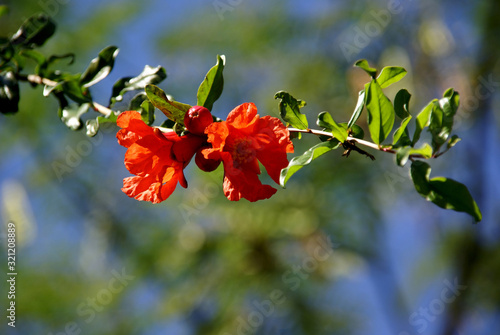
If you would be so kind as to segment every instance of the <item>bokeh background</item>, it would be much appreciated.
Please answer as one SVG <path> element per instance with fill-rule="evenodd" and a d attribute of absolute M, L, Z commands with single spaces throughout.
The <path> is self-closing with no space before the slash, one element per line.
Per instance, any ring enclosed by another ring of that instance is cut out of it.
<path fill-rule="evenodd" d="M 187 169 L 188 189 L 179 188 L 169 200 L 157 206 L 130 199 L 121 192 L 122 179 L 129 175 L 123 164 L 124 149 L 115 142 L 116 128 L 108 128 L 89 140 L 83 131 L 71 132 L 57 117 L 57 101 L 42 96 L 41 91 L 24 84 L 19 114 L 0 117 L 0 206 L 2 225 L 2 256 L 6 251 L 5 225 L 9 220 L 17 224 L 17 323 L 13 330 L 2 316 L 0 334 L 145 334 L 223 334 L 347 334 L 402 335 L 425 334 L 497 334 L 500 327 L 499 131 L 499 66 L 500 6 L 498 1 L 300 1 L 226 0 L 147 1 L 3 0 L 10 8 L 10 15 L 0 18 L 1 35 L 13 34 L 24 19 L 40 11 L 52 16 L 58 25 L 57 34 L 41 48 L 47 54 L 76 53 L 75 64 L 59 64 L 78 73 L 107 45 L 117 45 L 121 50 L 111 75 L 92 89 L 97 101 L 107 105 L 113 83 L 120 77 L 138 75 L 146 64 L 165 67 L 169 76 L 160 86 L 179 101 L 195 105 L 197 87 L 219 54 L 226 54 L 225 91 L 212 112 L 223 119 L 234 106 L 251 101 L 256 103 L 261 115 L 278 115 L 278 104 L 273 94 L 282 89 L 308 102 L 303 111 L 313 125 L 317 114 L 325 109 L 341 121 L 347 121 L 355 105 L 358 91 L 368 79 L 364 72 L 351 66 L 362 57 L 378 68 L 389 65 L 405 66 L 409 75 L 385 92 L 392 99 L 399 88 L 407 88 L 412 94 L 410 112 L 415 115 L 431 99 L 440 97 L 446 88 L 453 87 L 462 95 L 455 131 L 463 140 L 441 159 L 432 162 L 433 176 L 444 175 L 466 183 L 483 212 L 483 221 L 476 226 L 466 214 L 443 210 L 424 200 L 414 190 L 406 167 L 398 168 L 389 154 L 376 153 L 376 162 L 355 154 L 345 159 L 338 150 L 324 156 L 294 176 L 286 188 L 267 201 L 230 203 L 222 194 L 222 174 Z M 318 142 L 312 135 L 296 143 L 297 155 Z M 5 278 L 2 274 L 0 300 L 4 316 L 7 299 Z M 62 176 L 54 167 L 59 163 L 66 167 Z M 6 256 L 0 268 L 6 271 Z"/>

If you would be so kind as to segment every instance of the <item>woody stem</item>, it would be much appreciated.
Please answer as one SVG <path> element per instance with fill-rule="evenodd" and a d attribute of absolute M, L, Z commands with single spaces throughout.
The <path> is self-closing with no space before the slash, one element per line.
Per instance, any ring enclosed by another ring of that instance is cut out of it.
<path fill-rule="evenodd" d="M 366 152 L 360 152 L 361 149 L 358 148 L 354 149 L 354 143 L 358 144 L 380 151 L 392 153 L 396 153 L 394 150 L 382 147 L 374 143 L 360 139 L 350 136 L 348 136 L 346 141 L 343 143 L 347 143 L 348 148 L 353 149 L 357 151 L 366 155 Z M 289 132 L 302 133 L 308 133 L 313 134 L 319 136 L 326 136 L 334 138 L 331 132 L 323 131 L 312 129 L 306 129 L 288 128 Z M 370 156 L 372 155 L 367 155 Z"/>
<path fill-rule="evenodd" d="M 58 82 L 32 74 L 28 75 L 22 75 L 18 74 L 17 79 L 18 77 L 18 80 L 26 81 L 34 84 L 41 85 L 51 86 L 54 87 L 58 85 Z M 92 102 L 91 104 L 94 110 L 106 116 L 108 116 L 112 113 L 111 109 L 100 104 L 95 102 Z"/>

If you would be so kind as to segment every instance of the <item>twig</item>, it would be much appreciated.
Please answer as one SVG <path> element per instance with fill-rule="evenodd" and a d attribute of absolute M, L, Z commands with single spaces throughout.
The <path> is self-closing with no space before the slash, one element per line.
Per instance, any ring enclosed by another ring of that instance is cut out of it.
<path fill-rule="evenodd" d="M 41 85 L 51 86 L 54 87 L 58 85 L 59 83 L 55 81 L 32 74 L 28 75 L 18 75 L 18 80 L 21 80 L 29 82 L 34 84 Z M 111 109 L 100 104 L 95 102 L 92 102 L 91 104 L 94 110 L 106 116 L 110 116 L 113 111 Z"/>

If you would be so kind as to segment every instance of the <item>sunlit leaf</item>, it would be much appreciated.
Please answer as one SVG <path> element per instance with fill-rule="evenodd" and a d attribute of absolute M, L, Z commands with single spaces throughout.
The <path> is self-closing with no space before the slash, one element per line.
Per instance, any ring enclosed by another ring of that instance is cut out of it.
<path fill-rule="evenodd" d="M 94 119 L 90 119 L 86 121 L 86 135 L 90 137 L 91 137 L 95 136 L 98 132 L 101 124 L 110 123 L 114 123 L 115 125 L 117 120 L 117 116 L 118 115 L 113 112 L 112 113 L 106 116 L 98 116 L 98 117 Z"/>
<path fill-rule="evenodd" d="M 417 143 L 420 138 L 421 133 L 424 128 L 429 126 L 432 110 L 435 106 L 437 99 L 433 99 L 428 105 L 423 108 L 416 118 L 416 126 L 413 137 L 412 144 L 413 146 Z"/>
<path fill-rule="evenodd" d="M 362 69 L 367 73 L 373 78 L 375 78 L 377 70 L 374 68 L 370 67 L 367 61 L 368 60 L 363 59 L 359 60 L 353 65 Z"/>
<path fill-rule="evenodd" d="M 150 101 L 146 100 L 141 105 L 139 111 L 140 111 L 142 120 L 148 125 L 152 125 L 155 120 L 155 109 L 153 105 Z"/>
<path fill-rule="evenodd" d="M 305 152 L 305 153 L 300 156 L 294 157 L 286 168 L 282 169 L 280 176 L 280 185 L 284 188 L 290 177 L 303 167 L 309 164 L 314 160 L 324 154 L 330 151 L 339 147 L 340 143 L 337 141 L 328 141 L 317 144 Z"/>
<path fill-rule="evenodd" d="M 461 142 L 461 137 L 460 139 L 457 135 L 453 135 L 448 141 L 447 143 L 447 147 L 450 148 L 451 148 L 456 145 L 460 140 Z"/>
<path fill-rule="evenodd" d="M 404 78 L 407 73 L 407 72 L 404 68 L 395 66 L 387 66 L 389 67 L 384 67 L 377 78 L 377 82 L 378 82 L 381 88 L 385 88 L 391 85 L 392 84 L 397 82 Z"/>
<path fill-rule="evenodd" d="M 390 133 L 394 124 L 395 116 L 394 108 L 391 102 L 384 94 L 379 84 L 374 80 L 372 80 L 369 85 L 366 92 L 366 99 L 365 103 L 367 110 L 368 118 L 368 126 L 372 140 L 377 144 L 381 144 Z"/>
<path fill-rule="evenodd" d="M 424 143 L 422 147 L 420 148 L 413 148 L 410 146 L 403 147 L 397 150 L 396 157 L 396 163 L 400 166 L 404 166 L 408 160 L 411 155 L 418 155 L 422 157 L 427 159 L 432 157 L 433 152 L 432 148 L 428 143 Z"/>
<path fill-rule="evenodd" d="M 110 73 L 113 68 L 115 59 L 119 52 L 118 48 L 114 46 L 109 46 L 99 52 L 98 56 L 92 60 L 87 68 L 82 75 L 80 79 L 80 84 L 84 87 L 89 87 L 95 84 L 103 79 Z"/>
<path fill-rule="evenodd" d="M 348 123 L 348 128 L 351 128 L 356 122 L 359 118 L 361 116 L 365 101 L 365 90 L 368 84 L 367 84 L 363 90 L 359 91 L 358 96 L 357 104 L 356 105 L 353 113 Z"/>
<path fill-rule="evenodd" d="M 61 119 L 67 126 L 69 128 L 73 130 L 78 130 L 83 126 L 82 121 L 80 117 L 88 111 L 90 107 L 90 103 L 85 103 L 80 105 L 76 104 L 71 104 L 65 107 L 60 111 Z"/>
<path fill-rule="evenodd" d="M 306 116 L 300 112 L 300 108 L 304 107 L 306 104 L 305 100 L 296 99 L 286 91 L 280 91 L 275 94 L 275 99 L 280 99 L 279 107 L 280 115 L 285 122 L 292 127 L 300 129 L 308 129 L 308 122 Z"/>
<path fill-rule="evenodd" d="M 209 70 L 202 83 L 200 84 L 197 95 L 197 105 L 206 107 L 207 109 L 212 110 L 214 102 L 221 96 L 223 89 L 224 84 L 223 75 L 223 71 L 225 64 L 225 55 L 218 56 L 216 65 Z"/>
<path fill-rule="evenodd" d="M 181 125 L 184 125 L 184 117 L 186 113 L 192 106 L 174 101 L 169 100 L 163 90 L 156 86 L 149 83 L 145 88 L 146 93 L 148 98 L 154 106 L 164 113 L 169 119 Z"/>
<path fill-rule="evenodd" d="M 345 142 L 346 141 L 348 136 L 347 129 L 336 123 L 330 114 L 331 113 L 325 112 L 323 112 L 318 115 L 318 119 L 317 123 L 319 126 L 324 128 L 331 132 L 333 136 L 341 142 Z"/>
<path fill-rule="evenodd" d="M 134 77 L 127 77 L 119 79 L 113 86 L 112 95 L 110 101 L 110 105 L 112 105 L 118 101 L 122 101 L 124 94 L 130 91 L 139 90 L 144 89 L 147 85 L 151 84 L 156 85 L 163 81 L 167 76 L 166 70 L 162 66 L 153 67 L 146 65 L 142 72 L 138 76 Z"/>

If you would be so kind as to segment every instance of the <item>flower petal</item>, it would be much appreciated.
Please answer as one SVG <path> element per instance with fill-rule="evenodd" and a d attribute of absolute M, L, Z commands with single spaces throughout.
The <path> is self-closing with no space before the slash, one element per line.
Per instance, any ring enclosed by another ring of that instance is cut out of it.
<path fill-rule="evenodd" d="M 255 104 L 251 103 L 243 103 L 232 110 L 229 114 L 226 120 L 227 124 L 231 127 L 238 129 L 252 128 L 253 125 L 259 118 Z"/>
<path fill-rule="evenodd" d="M 268 185 L 263 185 L 258 178 L 258 175 L 252 171 L 236 169 L 233 165 L 233 161 L 224 161 L 225 176 L 223 185 L 224 193 L 229 200 L 233 201 L 237 201 L 244 198 L 252 202 L 269 198 L 276 193 L 276 189 Z"/>
<path fill-rule="evenodd" d="M 137 176 L 135 177 L 129 177 L 124 179 L 122 191 L 130 197 L 142 201 L 149 201 L 153 203 L 158 203 L 162 201 L 158 196 L 161 183 L 154 181 L 154 176 L 141 177 Z"/>
<path fill-rule="evenodd" d="M 140 113 L 136 111 L 127 111 L 120 114 L 117 119 L 117 125 L 122 129 L 117 133 L 117 137 L 119 144 L 123 146 L 128 148 L 133 143 L 142 137 L 148 136 L 153 134 L 153 128 L 148 126 L 142 121 Z"/>

